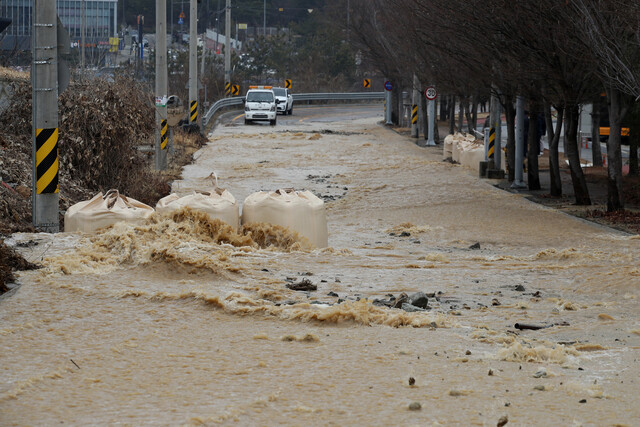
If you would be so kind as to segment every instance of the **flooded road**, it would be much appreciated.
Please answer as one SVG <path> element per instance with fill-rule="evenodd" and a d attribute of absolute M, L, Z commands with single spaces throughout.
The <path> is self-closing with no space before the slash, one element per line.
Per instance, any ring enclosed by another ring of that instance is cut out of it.
<path fill-rule="evenodd" d="M 179 193 L 208 188 L 212 171 L 239 202 L 255 191 L 285 188 L 308 189 L 326 201 L 330 248 L 310 249 L 285 230 L 266 226 L 245 236 L 193 212 L 153 218 L 148 225 L 136 227 L 119 224 L 94 236 L 18 234 L 11 240 L 29 260 L 44 263 L 45 269 L 20 274 L 21 287 L 0 299 L 0 379 L 0 425 L 118 424 L 141 425 L 496 425 L 501 418 L 511 425 L 639 425 L 640 321 L 640 238 L 604 228 L 532 203 L 520 196 L 501 191 L 463 167 L 442 162 L 441 147 L 424 148 L 380 125 L 381 111 L 332 122 L 308 117 L 298 109 L 275 127 L 232 123 L 218 128 L 172 188 Z M 423 291 L 429 298 L 429 310 L 416 313 L 384 306 L 380 302 Z M 316 291 L 292 291 L 286 285 L 306 278 L 318 287 Z M 267 248 L 257 237 L 269 233 L 274 244 Z"/>

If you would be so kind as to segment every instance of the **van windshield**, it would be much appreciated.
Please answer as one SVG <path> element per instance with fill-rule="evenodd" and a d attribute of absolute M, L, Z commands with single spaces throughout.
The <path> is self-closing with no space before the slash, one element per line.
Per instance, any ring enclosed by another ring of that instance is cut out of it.
<path fill-rule="evenodd" d="M 246 101 L 249 102 L 273 102 L 274 98 L 273 93 L 271 92 L 249 92 L 247 95 Z"/>

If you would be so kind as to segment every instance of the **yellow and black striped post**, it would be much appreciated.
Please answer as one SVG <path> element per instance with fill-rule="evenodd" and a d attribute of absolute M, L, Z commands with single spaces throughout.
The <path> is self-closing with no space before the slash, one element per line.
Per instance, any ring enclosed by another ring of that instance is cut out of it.
<path fill-rule="evenodd" d="M 487 153 L 489 161 L 494 159 L 495 151 L 495 129 L 496 128 L 492 127 L 490 129 L 489 136 L 488 151 Z"/>
<path fill-rule="evenodd" d="M 226 96 L 230 96 L 231 94 L 231 82 L 225 82 L 225 94 Z"/>
<path fill-rule="evenodd" d="M 195 101 L 191 101 L 190 106 L 190 124 L 195 123 L 196 123 L 198 115 L 197 110 L 197 101 L 193 100 Z"/>
<path fill-rule="evenodd" d="M 161 150 L 165 150 L 167 147 L 168 140 L 167 136 L 168 128 L 168 124 L 166 119 L 162 119 L 161 121 L 160 130 L 160 146 Z"/>
<path fill-rule="evenodd" d="M 411 119 L 411 123 L 412 125 L 416 125 L 417 124 L 418 116 L 418 106 L 417 104 L 413 104 L 412 107 Z"/>
<path fill-rule="evenodd" d="M 58 153 L 58 128 L 50 128 L 48 129 L 37 129 L 36 134 L 36 190 L 37 194 L 54 194 L 59 192 L 58 179 L 59 164 Z"/>

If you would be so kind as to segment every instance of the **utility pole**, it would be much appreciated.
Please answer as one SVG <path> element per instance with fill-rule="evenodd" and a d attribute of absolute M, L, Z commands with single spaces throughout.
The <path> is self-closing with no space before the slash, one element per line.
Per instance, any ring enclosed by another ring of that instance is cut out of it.
<path fill-rule="evenodd" d="M 85 44 L 86 22 L 86 15 L 85 0 L 82 0 L 81 11 L 82 15 L 81 20 L 81 69 L 84 70 L 85 68 Z"/>
<path fill-rule="evenodd" d="M 266 37 L 266 0 L 264 0 L 263 18 L 263 37 Z"/>
<path fill-rule="evenodd" d="M 31 76 L 32 80 L 32 121 L 33 159 L 32 188 L 33 226 L 42 231 L 55 233 L 59 231 L 59 196 L 58 175 L 59 171 L 58 148 L 58 107 L 57 32 L 56 3 L 45 0 L 34 0 L 33 7 L 32 53 L 33 59 Z"/>
<path fill-rule="evenodd" d="M 227 83 L 231 84 L 231 49 L 230 45 L 231 29 L 231 0 L 226 0 L 225 23 L 225 88 Z"/>
<path fill-rule="evenodd" d="M 413 78 L 412 105 L 411 114 L 411 136 L 414 138 L 419 138 L 419 130 L 417 113 L 418 111 L 418 104 L 420 96 L 419 85 L 420 83 L 417 76 L 414 73 Z"/>
<path fill-rule="evenodd" d="M 190 103 L 189 124 L 195 126 L 198 121 L 198 91 L 197 68 L 197 0 L 190 0 L 190 27 L 189 50 L 189 99 Z"/>
<path fill-rule="evenodd" d="M 157 170 L 165 170 L 167 167 L 167 107 L 166 107 L 168 87 L 167 86 L 168 77 L 167 72 L 167 43 L 166 38 L 167 34 L 166 19 L 166 0 L 156 0 L 156 79 L 155 83 L 156 103 L 156 111 L 155 116 L 156 120 L 155 157 L 155 165 Z"/>

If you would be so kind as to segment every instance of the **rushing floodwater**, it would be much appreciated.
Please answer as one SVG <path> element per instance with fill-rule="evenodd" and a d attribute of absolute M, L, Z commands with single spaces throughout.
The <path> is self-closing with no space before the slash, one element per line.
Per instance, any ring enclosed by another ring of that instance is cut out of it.
<path fill-rule="evenodd" d="M 640 318 L 640 239 L 588 223 L 531 203 L 517 195 L 502 192 L 464 168 L 441 161 L 441 148 L 421 148 L 368 118 L 337 123 L 220 127 L 173 188 L 178 194 L 208 187 L 212 170 L 239 202 L 255 191 L 291 187 L 307 189 L 326 199 L 330 248 L 308 249 L 285 230 L 274 227 L 253 230 L 253 240 L 195 213 L 155 218 L 147 225 L 135 228 L 121 224 L 93 236 L 21 234 L 12 238 L 29 260 L 42 262 L 44 269 L 20 274 L 21 287 L 0 300 L 0 425 L 122 424 L 203 425 L 494 425 L 505 415 L 511 425 L 640 425 Z M 430 294 L 430 311 L 415 313 L 373 305 L 371 301 L 419 291 Z M 285 284 L 305 278 L 317 286 L 317 292 L 290 291 Z M 537 330 L 516 330 L 515 323 L 549 327 Z M 275 244 L 265 249 L 260 237 L 267 233 Z M 408 410 L 413 401 L 422 405 L 420 410 Z"/>

